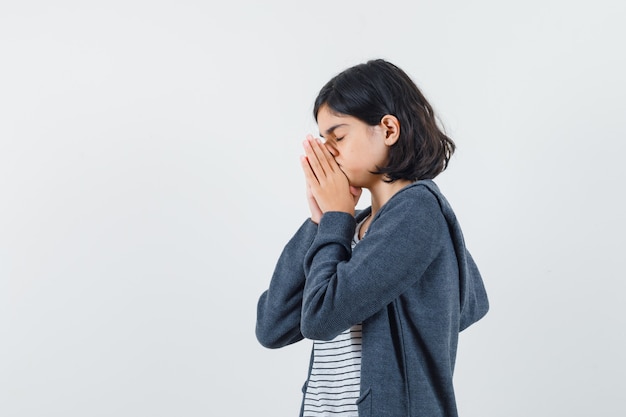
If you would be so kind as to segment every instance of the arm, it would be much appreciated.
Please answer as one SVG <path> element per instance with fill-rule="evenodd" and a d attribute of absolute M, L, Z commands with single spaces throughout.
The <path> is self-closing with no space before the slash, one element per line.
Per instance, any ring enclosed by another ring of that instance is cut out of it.
<path fill-rule="evenodd" d="M 303 296 L 301 330 L 304 337 L 325 340 L 331 339 L 344 330 L 357 323 L 361 322 L 383 308 L 417 282 L 440 252 L 443 245 L 443 238 L 449 236 L 447 226 L 436 198 L 429 191 L 414 189 L 406 194 L 395 196 L 382 208 L 370 226 L 366 237 L 351 252 L 350 243 L 355 227 L 355 221 L 350 214 L 339 212 L 328 212 L 321 218 L 317 235 L 306 255 L 305 262 L 306 281 Z"/>
<path fill-rule="evenodd" d="M 256 332 L 257 338 L 262 345 L 271 348 L 281 347 L 304 339 L 301 330 L 301 318 L 303 294 L 305 283 L 304 259 L 317 233 L 322 216 L 322 209 L 319 205 L 313 190 L 320 194 L 320 183 L 309 164 L 309 157 L 302 157 L 301 161 L 307 181 L 307 199 L 311 213 L 311 219 L 304 224 L 286 246 L 278 261 L 268 290 L 263 293 L 258 301 Z M 354 213 L 354 207 L 357 203 L 361 194 L 361 188 L 350 186 L 344 174 L 339 170 L 335 162 L 335 181 L 324 181 L 325 201 L 329 199 L 345 206 L 347 212 Z M 334 162 L 331 152 L 309 136 L 305 142 L 305 148 L 312 159 L 314 165 L 320 169 L 320 163 L 314 152 L 313 148 L 324 157 L 326 169 L 330 171 L 329 162 Z M 347 214 L 353 224 L 355 220 L 351 214 Z"/>
<path fill-rule="evenodd" d="M 317 232 L 318 226 L 310 220 L 307 220 L 287 244 L 279 258 L 268 289 L 260 297 L 257 307 L 256 336 L 262 345 L 269 348 L 279 348 L 297 342 L 303 338 L 300 328 L 302 301 L 302 294 L 305 282 L 303 264 L 303 259 Z"/>

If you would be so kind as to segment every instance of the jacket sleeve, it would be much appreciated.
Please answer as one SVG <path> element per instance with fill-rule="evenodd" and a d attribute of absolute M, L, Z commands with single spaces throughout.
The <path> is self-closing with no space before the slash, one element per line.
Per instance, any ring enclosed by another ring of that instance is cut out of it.
<path fill-rule="evenodd" d="M 260 297 L 257 306 L 256 337 L 263 346 L 270 348 L 279 348 L 294 343 L 303 339 L 300 327 L 303 291 L 305 281 L 303 265 L 304 256 L 312 243 L 318 229 L 318 225 L 308 219 L 299 229 L 286 245 L 278 260 L 268 289 Z"/>
<path fill-rule="evenodd" d="M 321 219 L 316 237 L 305 257 L 306 282 L 304 287 L 301 324 L 301 332 L 305 337 L 320 340 L 329 340 L 351 326 L 364 320 L 382 309 L 405 291 L 421 277 L 442 249 L 444 238 L 449 236 L 446 222 L 436 199 L 429 191 L 414 193 L 390 200 L 374 218 L 364 239 L 360 241 L 352 252 L 350 244 L 356 226 L 354 218 L 347 213 L 327 211 Z"/>

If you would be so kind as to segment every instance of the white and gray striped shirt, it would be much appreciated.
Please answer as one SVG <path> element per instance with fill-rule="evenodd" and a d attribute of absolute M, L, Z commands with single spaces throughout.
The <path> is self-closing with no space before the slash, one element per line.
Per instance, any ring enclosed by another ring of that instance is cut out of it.
<path fill-rule="evenodd" d="M 358 417 L 358 410 L 356 402 L 360 395 L 361 348 L 362 338 L 362 325 L 359 323 L 346 330 L 331 341 L 313 341 L 313 363 L 305 395 L 303 417 L 335 417 L 339 416 L 352 417 Z M 353 249 L 359 240 L 358 235 L 364 220 L 357 226 L 352 245 Z"/>
<path fill-rule="evenodd" d="M 357 324 L 330 341 L 314 341 L 313 364 L 307 387 L 304 402 L 304 417 L 337 416 L 358 416 L 356 401 L 360 394 L 361 342 L 361 325 Z"/>

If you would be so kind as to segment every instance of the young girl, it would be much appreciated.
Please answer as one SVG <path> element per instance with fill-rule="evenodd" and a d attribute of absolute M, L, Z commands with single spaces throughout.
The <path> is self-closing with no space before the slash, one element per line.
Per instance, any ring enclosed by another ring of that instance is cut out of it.
<path fill-rule="evenodd" d="M 451 207 L 432 180 L 447 167 L 456 145 L 438 127 L 432 108 L 406 73 L 385 60 L 374 60 L 348 69 L 334 77 L 321 90 L 314 104 L 314 115 L 324 141 L 307 136 L 301 161 L 307 185 L 307 197 L 311 214 L 285 247 L 278 261 L 268 289 L 261 295 L 258 304 L 256 335 L 263 347 L 278 348 L 308 338 L 314 341 L 307 381 L 303 388 L 302 416 L 416 417 L 457 416 L 453 382 L 458 333 L 485 315 L 488 309 L 488 301 L 480 274 L 464 243 L 463 235 Z M 355 213 L 355 206 L 363 187 L 371 193 L 371 207 Z"/>

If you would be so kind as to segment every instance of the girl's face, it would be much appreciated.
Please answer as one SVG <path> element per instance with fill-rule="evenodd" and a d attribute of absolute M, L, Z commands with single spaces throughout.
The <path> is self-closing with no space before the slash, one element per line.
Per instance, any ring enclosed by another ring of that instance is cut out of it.
<path fill-rule="evenodd" d="M 372 126 L 354 117 L 332 112 L 325 104 L 318 111 L 317 119 L 320 135 L 325 139 L 325 143 L 349 181 L 350 185 L 357 187 L 369 188 L 382 180 L 381 174 L 372 174 L 377 168 L 385 165 L 388 153 L 388 148 L 386 144 L 387 130 L 383 124 Z"/>

